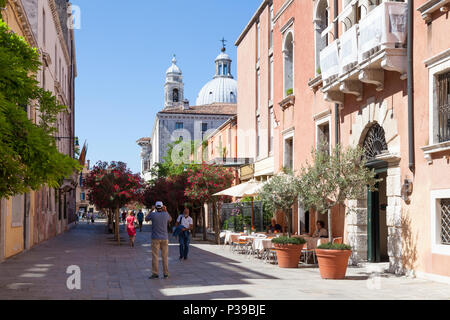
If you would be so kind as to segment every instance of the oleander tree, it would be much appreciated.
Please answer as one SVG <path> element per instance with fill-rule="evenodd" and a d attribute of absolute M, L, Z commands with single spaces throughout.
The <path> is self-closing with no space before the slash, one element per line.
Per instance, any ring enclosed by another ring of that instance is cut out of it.
<path fill-rule="evenodd" d="M 283 211 L 287 227 L 289 238 L 291 229 L 290 216 L 292 214 L 291 210 L 298 198 L 299 192 L 299 178 L 294 175 L 295 174 L 281 172 L 270 179 L 261 189 L 258 194 L 259 197 L 268 211 L 275 212 L 279 210 Z"/>
<path fill-rule="evenodd" d="M 298 191 L 304 208 L 310 208 L 320 213 L 326 213 L 334 207 L 338 205 L 345 205 L 347 200 L 364 198 L 367 194 L 368 187 L 372 191 L 376 190 L 375 186 L 378 181 L 375 171 L 366 166 L 367 161 L 364 156 L 364 150 L 360 147 L 350 147 L 343 149 L 339 144 L 328 153 L 328 148 L 320 147 L 312 151 L 313 159 L 313 163 L 307 162 L 305 166 L 301 168 L 298 184 Z M 332 241 L 332 223 L 331 214 L 328 215 L 329 240 Z"/>
<path fill-rule="evenodd" d="M 194 169 L 188 169 L 187 174 L 187 187 L 185 191 L 185 194 L 191 201 L 200 203 L 203 209 L 205 203 L 211 203 L 213 207 L 213 214 L 215 234 L 215 239 L 218 244 L 220 244 L 220 215 L 216 205 L 219 203 L 229 199 L 229 197 L 219 196 L 214 196 L 214 194 L 231 187 L 234 179 L 233 170 L 225 167 L 203 164 Z M 203 237 L 206 241 L 205 215 L 204 210 L 202 210 L 203 232 Z"/>
<path fill-rule="evenodd" d="M 58 151 L 53 135 L 56 131 L 57 115 L 67 108 L 59 104 L 52 93 L 39 87 L 36 75 L 41 65 L 37 50 L 29 46 L 25 39 L 12 32 L 0 18 L 0 160 L 0 198 L 40 189 L 44 184 L 57 189 L 64 179 L 74 174 L 74 172 L 81 169 L 77 161 L 71 157 L 63 154 Z M 38 115 L 36 124 L 28 118 L 28 106 L 34 106 Z"/>
<path fill-rule="evenodd" d="M 86 179 L 86 186 L 89 190 L 88 195 L 89 202 L 94 205 L 99 209 L 107 211 L 110 223 L 112 219 L 113 212 L 115 216 L 115 236 L 120 245 L 119 226 L 119 209 L 131 203 L 142 202 L 143 198 L 144 185 L 142 179 L 139 174 L 133 174 L 124 162 L 111 162 L 111 163 L 99 161 L 92 169 Z"/>

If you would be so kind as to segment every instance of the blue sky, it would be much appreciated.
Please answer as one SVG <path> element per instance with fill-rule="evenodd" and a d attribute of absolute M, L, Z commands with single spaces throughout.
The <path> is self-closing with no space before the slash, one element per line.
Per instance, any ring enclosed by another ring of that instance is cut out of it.
<path fill-rule="evenodd" d="M 92 164 L 99 160 L 110 161 L 124 161 L 135 173 L 140 171 L 140 149 L 135 143 L 137 139 L 146 136 L 151 136 L 155 115 L 163 107 L 165 72 L 171 63 L 172 55 L 176 54 L 179 66 L 183 72 L 185 87 L 185 96 L 194 106 L 197 94 L 205 83 L 213 78 L 215 71 L 214 59 L 220 52 L 222 36 L 227 40 L 227 52 L 233 60 L 232 73 L 236 77 L 236 49 L 234 43 L 260 4 L 261 0 L 166 0 L 162 1 L 151 0 L 110 1 L 102 0 L 72 0 L 73 4 L 79 6 L 81 11 L 81 29 L 75 32 L 78 75 L 76 82 L 76 134 L 80 140 L 81 145 L 86 139 L 89 145 L 88 156 Z"/>

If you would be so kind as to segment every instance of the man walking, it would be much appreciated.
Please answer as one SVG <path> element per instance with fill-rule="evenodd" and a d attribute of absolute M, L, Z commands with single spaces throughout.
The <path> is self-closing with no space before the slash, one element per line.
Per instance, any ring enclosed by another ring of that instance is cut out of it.
<path fill-rule="evenodd" d="M 179 259 L 182 260 L 182 259 L 187 260 L 188 255 L 189 251 L 190 237 L 190 232 L 193 228 L 193 221 L 191 217 L 189 215 L 189 209 L 185 208 L 183 212 L 177 219 L 176 226 L 182 226 L 182 227 L 179 234 L 178 234 L 180 246 L 180 255 Z"/>
<path fill-rule="evenodd" d="M 154 279 L 159 278 L 158 271 L 159 261 L 159 252 L 161 249 L 161 255 L 163 266 L 164 278 L 168 278 L 169 274 L 168 267 L 168 244 L 169 240 L 168 233 L 168 223 L 172 221 L 172 218 L 166 210 L 163 210 L 163 203 L 159 201 L 155 203 L 156 211 L 149 213 L 145 219 L 147 222 L 152 220 L 152 234 L 151 238 L 152 254 L 152 274 L 149 279 Z"/>
<path fill-rule="evenodd" d="M 142 211 L 143 210 L 139 210 L 138 215 L 137 213 L 137 218 L 139 226 L 140 232 L 142 232 L 143 221 L 144 219 L 144 215 Z"/>

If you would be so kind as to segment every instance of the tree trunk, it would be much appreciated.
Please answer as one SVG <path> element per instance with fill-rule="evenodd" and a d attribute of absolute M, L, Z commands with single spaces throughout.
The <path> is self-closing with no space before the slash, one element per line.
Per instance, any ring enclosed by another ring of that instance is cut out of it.
<path fill-rule="evenodd" d="M 203 240 L 205 241 L 207 240 L 206 231 L 206 222 L 205 217 L 206 213 L 205 215 L 204 203 L 201 208 L 202 216 L 202 222 Z"/>
<path fill-rule="evenodd" d="M 287 230 L 288 228 L 287 232 L 289 238 L 291 235 L 291 231 L 290 233 L 291 228 L 289 216 L 289 210 L 284 210 L 285 214 L 285 217 L 287 225 Z"/>
<path fill-rule="evenodd" d="M 120 245 L 120 240 L 119 223 L 119 208 L 116 208 L 115 211 L 115 232 L 116 240 L 118 241 L 118 245 Z"/>
<path fill-rule="evenodd" d="M 216 202 L 213 202 L 213 203 L 214 221 L 215 239 L 217 244 L 220 245 L 220 218 L 219 214 L 218 205 Z"/>
<path fill-rule="evenodd" d="M 333 240 L 332 228 L 332 224 L 331 209 L 328 209 L 328 232 L 329 242 L 331 243 Z"/>
<path fill-rule="evenodd" d="M 192 208 L 193 223 L 192 236 L 193 237 L 195 237 L 196 233 L 197 223 L 197 212 L 194 211 L 194 208 Z"/>

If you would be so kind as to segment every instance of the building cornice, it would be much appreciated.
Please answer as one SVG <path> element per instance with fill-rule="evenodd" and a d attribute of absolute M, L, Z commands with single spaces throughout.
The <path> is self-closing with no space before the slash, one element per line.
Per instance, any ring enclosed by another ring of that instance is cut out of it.
<path fill-rule="evenodd" d="M 23 8 L 21 0 L 10 0 L 9 2 L 13 5 L 12 8 L 15 12 L 15 13 L 18 18 L 24 33 L 24 36 L 29 45 L 33 47 L 37 48 L 38 46 L 37 42 L 32 30 L 31 25 L 25 12 L 24 8 Z"/>
<path fill-rule="evenodd" d="M 431 22 L 432 18 L 431 15 L 438 10 L 443 10 L 440 8 L 446 7 L 446 9 L 442 12 L 448 12 L 449 8 L 448 7 L 450 4 L 450 0 L 429 0 L 419 7 L 417 9 L 421 14 L 423 20 L 427 23 Z"/>
<path fill-rule="evenodd" d="M 276 23 L 276 22 L 282 15 L 287 9 L 294 1 L 295 0 L 286 0 L 285 2 L 280 9 L 273 19 L 273 22 Z"/>
<path fill-rule="evenodd" d="M 434 56 L 430 58 L 425 60 L 424 63 L 427 68 L 431 68 L 435 64 L 438 62 L 442 62 L 442 60 L 449 58 L 450 58 L 450 48 L 449 48 Z"/>
<path fill-rule="evenodd" d="M 256 11 L 255 13 L 236 41 L 235 44 L 235 46 L 239 46 L 239 45 L 246 35 L 253 25 L 253 24 L 259 20 L 259 17 L 265 8 L 270 2 L 269 0 L 264 0 Z"/>
<path fill-rule="evenodd" d="M 58 13 L 56 6 L 56 4 L 54 0 L 48 0 L 48 4 L 51 10 L 53 18 L 57 32 L 57 35 L 61 46 L 66 60 L 67 65 L 71 64 L 70 56 L 68 50 L 67 44 L 65 41 Z"/>

